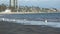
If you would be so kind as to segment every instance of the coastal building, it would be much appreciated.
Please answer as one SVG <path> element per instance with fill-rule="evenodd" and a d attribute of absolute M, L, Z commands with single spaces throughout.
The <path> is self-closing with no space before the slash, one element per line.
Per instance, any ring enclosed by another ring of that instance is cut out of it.
<path fill-rule="evenodd" d="M 17 0 L 10 0 L 10 7 L 18 8 L 17 7 Z"/>
<path fill-rule="evenodd" d="M 11 13 L 11 10 L 7 8 L 5 11 L 5 13 Z"/>

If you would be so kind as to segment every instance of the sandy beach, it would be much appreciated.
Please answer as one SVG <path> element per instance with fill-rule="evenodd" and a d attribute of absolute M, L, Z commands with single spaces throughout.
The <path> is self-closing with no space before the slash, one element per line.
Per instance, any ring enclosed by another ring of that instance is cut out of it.
<path fill-rule="evenodd" d="M 35 25 L 24 25 L 17 23 L 10 22 L 6 22 L 0 21 L 0 34 L 59 34 L 60 32 L 60 28 L 55 28 L 47 26 L 45 26 L 39 25 L 41 26 Z"/>

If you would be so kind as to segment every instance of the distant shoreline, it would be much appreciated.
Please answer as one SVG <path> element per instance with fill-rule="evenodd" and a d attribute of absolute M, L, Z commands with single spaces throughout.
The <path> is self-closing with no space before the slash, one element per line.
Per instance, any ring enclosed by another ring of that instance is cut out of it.
<path fill-rule="evenodd" d="M 46 12 L 0 12 L 0 14 L 38 14 L 41 13 L 39 14 L 44 13 L 48 13 Z M 55 12 L 53 13 L 58 13 L 59 12 Z M 50 12 L 52 13 L 54 12 Z"/>

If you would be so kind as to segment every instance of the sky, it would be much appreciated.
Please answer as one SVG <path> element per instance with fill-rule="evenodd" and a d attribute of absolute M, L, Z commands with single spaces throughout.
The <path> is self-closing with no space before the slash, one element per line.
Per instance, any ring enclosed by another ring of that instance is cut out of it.
<path fill-rule="evenodd" d="M 56 8 L 60 9 L 60 0 L 18 0 L 19 5 L 24 6 L 37 6 L 43 8 Z M 0 4 L 4 3 L 5 4 L 9 4 L 9 0 L 0 0 Z"/>

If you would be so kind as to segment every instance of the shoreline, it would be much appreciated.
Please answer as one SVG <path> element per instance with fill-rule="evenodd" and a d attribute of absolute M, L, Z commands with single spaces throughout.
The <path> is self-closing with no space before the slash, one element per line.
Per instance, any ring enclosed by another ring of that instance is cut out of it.
<path fill-rule="evenodd" d="M 0 12 L 0 14 L 41 14 L 46 13 L 48 12 Z M 51 13 L 53 13 L 52 11 Z M 55 11 L 54 13 L 56 13 Z M 58 12 L 57 11 L 57 13 L 58 13 Z"/>

